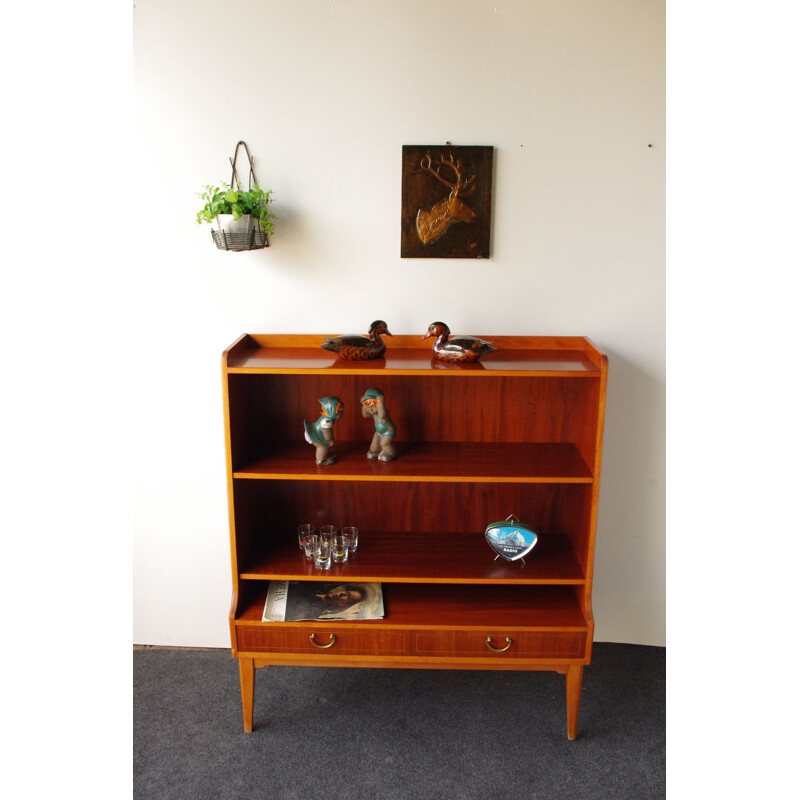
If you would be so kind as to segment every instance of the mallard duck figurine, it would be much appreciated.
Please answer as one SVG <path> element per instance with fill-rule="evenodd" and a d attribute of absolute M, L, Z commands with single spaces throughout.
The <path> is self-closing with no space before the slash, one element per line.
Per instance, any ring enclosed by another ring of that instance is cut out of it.
<path fill-rule="evenodd" d="M 353 334 L 326 338 L 324 343 L 319 345 L 324 349 L 337 353 L 342 360 L 364 360 L 375 359 L 383 357 L 386 347 L 381 335 L 392 336 L 385 321 L 377 320 L 370 325 L 368 336 Z"/>
<path fill-rule="evenodd" d="M 315 458 L 317 466 L 332 464 L 336 461 L 336 454 L 330 454 L 330 450 L 335 444 L 333 433 L 334 422 L 341 417 L 344 406 L 341 400 L 337 397 L 330 396 L 319 399 L 321 414 L 315 423 L 310 423 L 304 420 L 305 441 L 315 446 Z"/>
<path fill-rule="evenodd" d="M 483 355 L 497 350 L 490 342 L 475 337 L 461 335 L 450 338 L 450 328 L 440 320 L 430 324 L 426 333 L 421 339 L 436 337 L 432 350 L 434 358 L 448 361 L 463 362 L 475 362 Z"/>

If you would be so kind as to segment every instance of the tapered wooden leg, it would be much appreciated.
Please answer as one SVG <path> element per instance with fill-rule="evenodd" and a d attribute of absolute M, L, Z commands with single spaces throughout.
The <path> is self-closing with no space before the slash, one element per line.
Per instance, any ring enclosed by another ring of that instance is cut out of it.
<path fill-rule="evenodd" d="M 566 681 L 567 709 L 567 725 L 568 739 L 573 740 L 576 738 L 583 670 L 583 665 L 568 666 Z"/>
<path fill-rule="evenodd" d="M 245 732 L 252 732 L 252 728 L 254 701 L 254 660 L 251 658 L 238 658 L 241 689 L 241 693 L 243 717 L 244 728 Z"/>

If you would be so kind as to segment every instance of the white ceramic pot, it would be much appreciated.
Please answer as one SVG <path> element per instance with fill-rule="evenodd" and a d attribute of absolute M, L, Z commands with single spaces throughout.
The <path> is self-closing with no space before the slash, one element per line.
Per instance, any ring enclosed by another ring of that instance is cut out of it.
<path fill-rule="evenodd" d="M 238 220 L 235 220 L 232 214 L 219 214 L 216 218 L 217 224 L 219 229 L 227 233 L 237 233 L 248 234 L 252 231 L 256 224 L 256 218 L 249 214 L 242 215 Z"/>

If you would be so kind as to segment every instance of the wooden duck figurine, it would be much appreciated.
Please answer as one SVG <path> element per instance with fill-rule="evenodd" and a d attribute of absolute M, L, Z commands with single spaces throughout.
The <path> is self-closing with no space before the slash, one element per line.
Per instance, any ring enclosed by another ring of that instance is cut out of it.
<path fill-rule="evenodd" d="M 450 338 L 450 331 L 448 326 L 439 320 L 430 324 L 426 333 L 421 339 L 436 337 L 432 350 L 434 358 L 448 361 L 463 362 L 476 362 L 482 355 L 493 352 L 497 349 L 491 343 L 475 337 L 461 335 Z"/>
<path fill-rule="evenodd" d="M 316 447 L 316 466 L 332 464 L 336 461 L 336 455 L 331 455 L 329 451 L 334 444 L 333 428 L 335 421 L 341 417 L 344 406 L 341 400 L 337 397 L 330 396 L 319 399 L 322 413 L 315 423 L 304 422 L 305 440 Z"/>
<path fill-rule="evenodd" d="M 319 345 L 324 349 L 337 353 L 341 359 L 355 361 L 382 358 L 385 352 L 386 346 L 381 336 L 385 335 L 392 336 L 388 329 L 387 323 L 382 320 L 376 320 L 369 326 L 369 336 L 354 334 L 326 338 L 324 343 Z"/>

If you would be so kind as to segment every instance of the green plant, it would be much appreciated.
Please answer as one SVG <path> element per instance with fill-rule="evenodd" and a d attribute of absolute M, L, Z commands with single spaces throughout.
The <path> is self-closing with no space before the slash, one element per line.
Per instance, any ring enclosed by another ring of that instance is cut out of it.
<path fill-rule="evenodd" d="M 235 220 L 246 214 L 250 214 L 258 219 L 260 225 L 266 234 L 270 235 L 274 234 L 274 227 L 271 220 L 275 218 L 275 213 L 269 210 L 268 205 L 273 199 L 271 190 L 262 191 L 256 183 L 249 190 L 233 189 L 231 185 L 224 184 L 220 186 L 206 186 L 204 191 L 200 195 L 205 202 L 204 206 L 197 214 L 197 223 L 212 223 L 218 214 L 232 214 Z"/>

